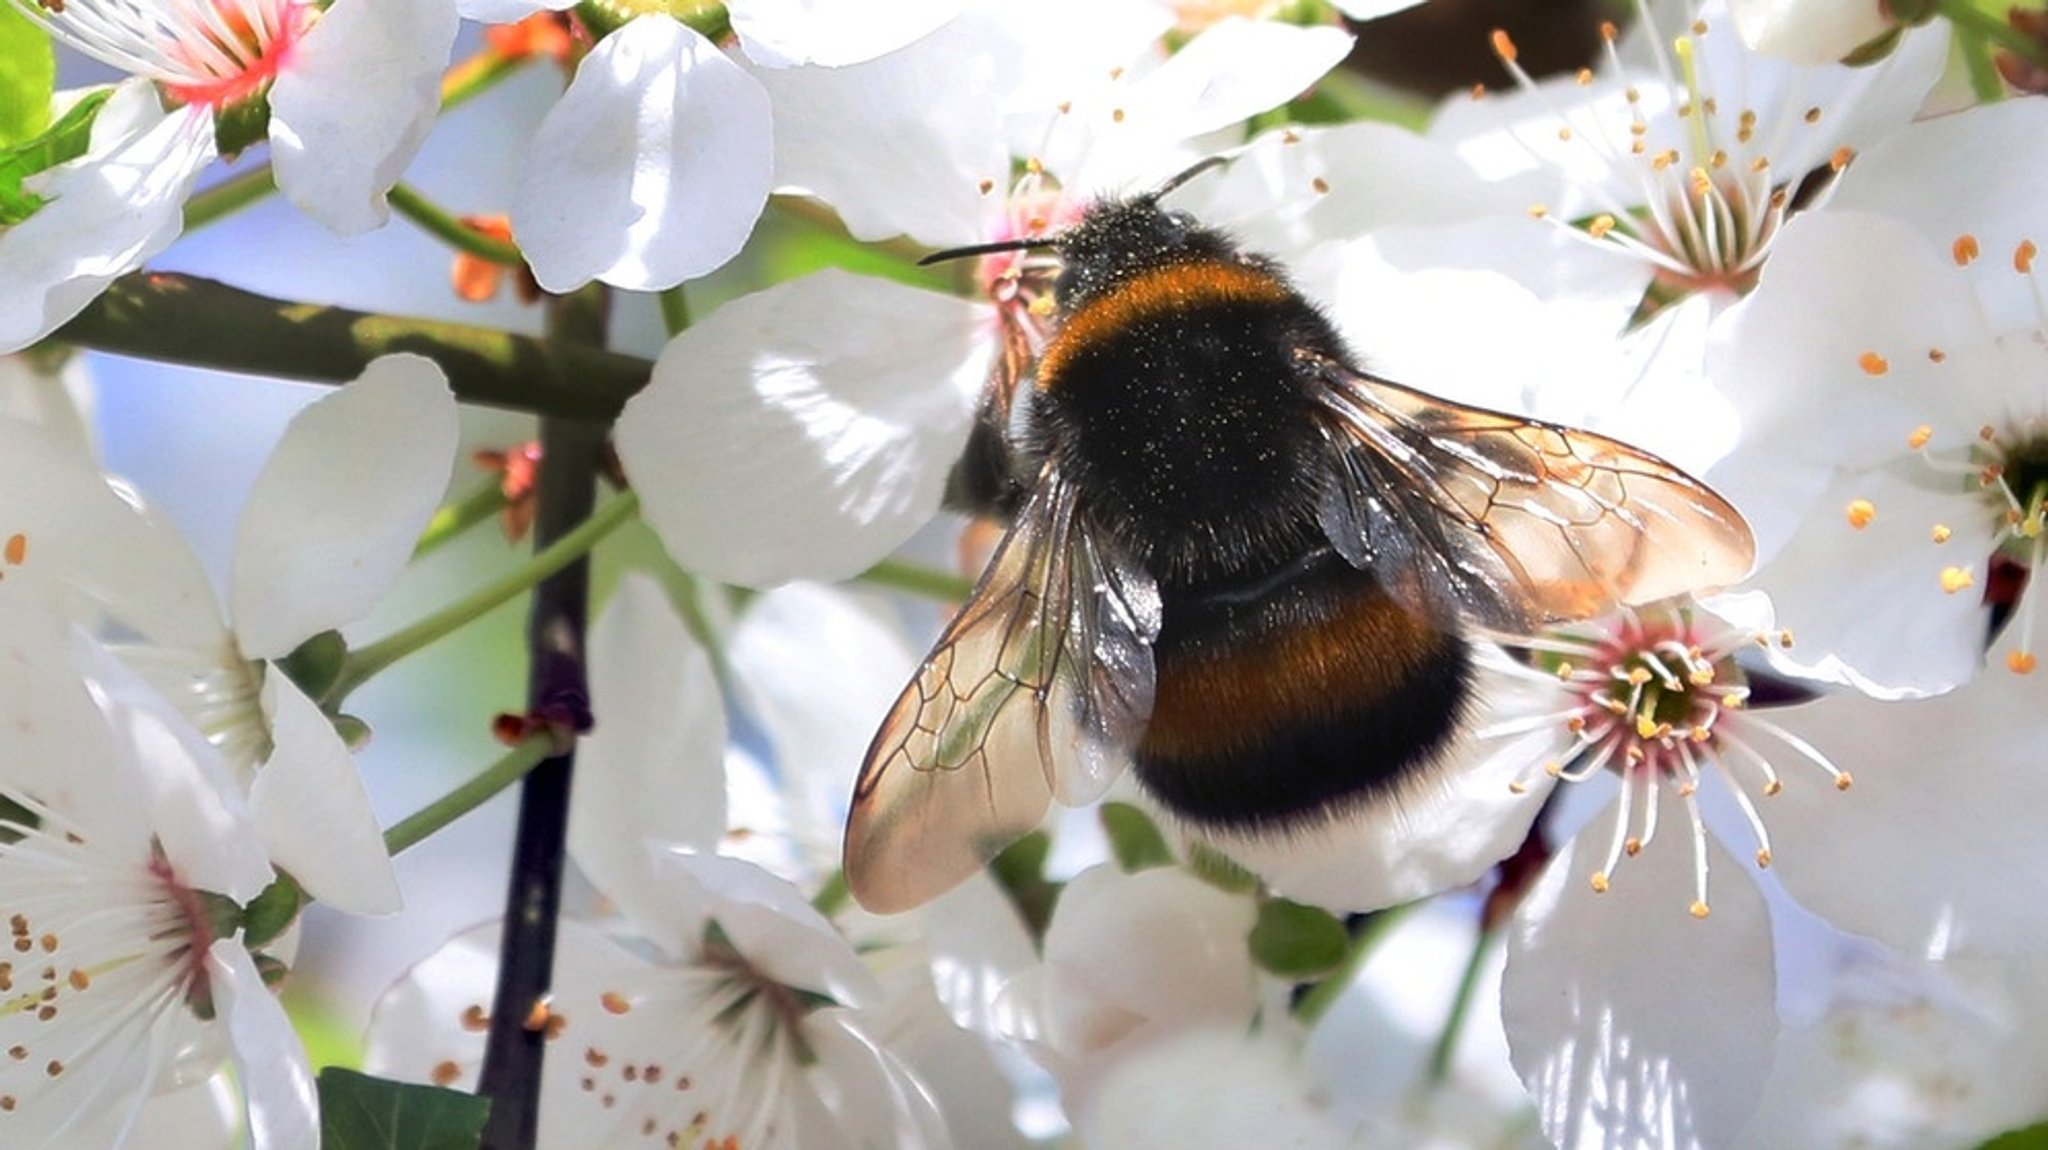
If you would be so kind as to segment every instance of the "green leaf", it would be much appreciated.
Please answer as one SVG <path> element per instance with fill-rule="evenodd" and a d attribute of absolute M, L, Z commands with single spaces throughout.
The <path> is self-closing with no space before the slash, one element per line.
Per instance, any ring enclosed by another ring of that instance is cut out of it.
<path fill-rule="evenodd" d="M 1175 860 L 1171 849 L 1154 822 L 1140 809 L 1127 803 L 1107 802 L 1098 807 L 1098 816 L 1118 865 L 1127 873 L 1154 867 L 1172 864 Z"/>
<path fill-rule="evenodd" d="M 15 225 L 41 207 L 43 199 L 24 188 L 23 183 L 28 177 L 84 155 L 89 145 L 92 125 L 101 108 L 113 92 L 110 87 L 87 94 L 69 109 L 64 116 L 31 139 L 0 148 L 0 226 Z"/>
<path fill-rule="evenodd" d="M 476 1150 L 490 1107 L 489 1099 L 442 1088 L 396 1082 L 330 1066 L 321 1071 L 318 1078 L 323 1150 Z"/>
<path fill-rule="evenodd" d="M 1276 897 L 1262 904 L 1248 943 L 1255 963 L 1279 977 L 1294 980 L 1313 978 L 1329 972 L 1343 961 L 1350 941 L 1342 922 L 1325 910 Z"/>
<path fill-rule="evenodd" d="M 2008 1131 L 1983 1143 L 1977 1150 L 2048 1150 L 2048 1120 L 2025 1127 Z"/>
<path fill-rule="evenodd" d="M 12 145 L 33 138 L 47 125 L 56 76 L 54 53 L 48 31 L 39 23 L 11 5 L 0 5 L 0 146 Z"/>

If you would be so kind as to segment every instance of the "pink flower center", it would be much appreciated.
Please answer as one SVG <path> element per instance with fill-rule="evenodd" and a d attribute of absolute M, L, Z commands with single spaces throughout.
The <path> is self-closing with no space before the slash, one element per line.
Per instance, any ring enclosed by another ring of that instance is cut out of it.
<path fill-rule="evenodd" d="M 236 0 L 201 0 L 186 10 L 194 17 L 188 34 L 167 47 L 170 55 L 200 80 L 165 84 L 167 93 L 178 102 L 217 110 L 240 104 L 266 89 L 285 66 L 310 22 L 311 8 L 292 0 L 249 3 Z"/>

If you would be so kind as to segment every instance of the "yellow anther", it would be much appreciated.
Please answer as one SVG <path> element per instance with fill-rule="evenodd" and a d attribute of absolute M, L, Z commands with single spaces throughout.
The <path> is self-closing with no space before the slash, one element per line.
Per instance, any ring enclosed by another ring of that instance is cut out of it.
<path fill-rule="evenodd" d="M 2027 239 L 2020 242 L 2014 252 L 2013 262 L 2015 270 L 2022 274 L 2031 274 L 2033 260 L 2039 251 L 2034 241 Z"/>
<path fill-rule="evenodd" d="M 1757 865 L 1761 868 L 1768 868 L 1772 860 L 1772 854 L 1768 848 L 1759 848 L 1756 854 L 1756 859 Z"/>
<path fill-rule="evenodd" d="M 1846 508 L 1846 520 L 1852 528 L 1859 530 L 1866 528 L 1874 519 L 1877 510 L 1869 499 L 1858 498 L 1851 501 Z"/>
<path fill-rule="evenodd" d="M 1940 586 L 1945 593 L 1954 594 L 1971 587 L 1974 582 L 1974 577 L 1968 568 L 1953 565 L 1944 568 L 1940 574 Z"/>
<path fill-rule="evenodd" d="M 1596 239 L 1603 238 L 1616 227 L 1617 222 L 1614 216 L 1604 213 L 1595 217 L 1588 225 L 1587 230 L 1589 235 Z"/>
<path fill-rule="evenodd" d="M 2034 654 L 2029 651 L 2019 650 L 2009 651 L 2006 657 L 2006 664 L 2012 672 L 2023 675 L 2032 673 L 2037 664 L 2037 660 Z"/>
<path fill-rule="evenodd" d="M 1867 374 L 1873 376 L 1881 376 L 1887 373 L 1889 369 L 1889 362 L 1885 357 L 1873 350 L 1862 352 L 1857 359 L 1858 366 Z"/>
<path fill-rule="evenodd" d="M 1843 771 L 1835 778 L 1835 786 L 1838 791 L 1848 791 L 1853 785 L 1853 778 L 1848 771 Z"/>
<path fill-rule="evenodd" d="M 1710 914 L 1708 905 L 1703 901 L 1696 900 L 1689 906 L 1689 913 L 1697 919 L 1705 920 Z"/>
<path fill-rule="evenodd" d="M 1589 885 L 1595 894 L 1605 894 L 1609 888 L 1609 877 L 1604 871 L 1596 871 L 1590 876 Z"/>
<path fill-rule="evenodd" d="M 1932 541 L 1937 544 L 1947 543 L 1952 536 L 1952 530 L 1948 525 L 1938 523 L 1932 526 L 1931 535 Z"/>
<path fill-rule="evenodd" d="M 1919 450 L 1925 447 L 1931 439 L 1934 430 L 1928 425 L 1920 425 L 1909 434 L 1908 441 L 1909 447 L 1915 450 Z"/>
<path fill-rule="evenodd" d="M 1965 233 L 1960 235 L 1952 242 L 1951 253 L 1953 261 L 1959 266 L 1966 266 L 1980 256 L 1981 248 L 1978 240 L 1973 234 Z"/>
<path fill-rule="evenodd" d="M 1507 32 L 1502 29 L 1495 29 L 1491 34 L 1491 45 L 1497 56 L 1505 63 L 1514 63 L 1517 58 L 1517 49 Z"/>

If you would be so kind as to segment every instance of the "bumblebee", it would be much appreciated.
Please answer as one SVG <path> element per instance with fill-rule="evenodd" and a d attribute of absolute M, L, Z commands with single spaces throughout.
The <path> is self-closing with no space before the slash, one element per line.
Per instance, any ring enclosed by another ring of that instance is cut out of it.
<path fill-rule="evenodd" d="M 1130 766 L 1145 792 L 1191 825 L 1226 834 L 1285 834 L 1364 803 L 1393 802 L 1431 770 L 1472 707 L 1471 629 L 1520 635 L 1610 609 L 1735 582 L 1750 569 L 1754 546 L 1742 517 L 1714 492 L 1661 459 L 1600 435 L 1440 400 L 1362 371 L 1333 324 L 1271 261 L 1160 201 L 1209 161 L 1145 194 L 1096 202 L 1062 233 L 935 254 L 931 260 L 1042 246 L 1058 255 L 1054 329 L 1010 419 L 1014 520 L 977 584 L 880 726 L 857 781 L 844 844 L 845 878 L 860 904 L 882 914 L 913 908 L 947 891 L 1042 821 L 1052 802 L 1087 804 Z"/>

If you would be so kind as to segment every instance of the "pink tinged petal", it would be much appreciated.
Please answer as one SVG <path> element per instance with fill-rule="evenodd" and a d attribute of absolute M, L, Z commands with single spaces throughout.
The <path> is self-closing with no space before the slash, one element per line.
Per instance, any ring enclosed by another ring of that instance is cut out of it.
<path fill-rule="evenodd" d="M 242 651 L 251 658 L 280 657 L 317 633 L 367 614 L 400 573 L 446 489 L 458 440 L 456 405 L 440 369 L 424 357 L 401 353 L 374 360 L 360 379 L 320 399 L 296 416 L 257 479 L 239 524 L 233 561 L 231 608 Z"/>
<path fill-rule="evenodd" d="M 1703 919 L 1688 913 L 1694 894 L 1694 852 L 1685 840 L 1686 816 L 1669 800 L 1663 836 L 1620 865 L 1606 894 L 1595 894 L 1587 884 L 1599 852 L 1574 839 L 1554 858 L 1514 919 L 1500 1001 L 1513 1063 L 1536 1103 L 1543 1132 L 1567 1150 L 1619 1147 L 1724 1147 L 1743 1127 L 1767 1078 L 1777 1027 L 1771 930 L 1763 899 L 1732 857 L 1709 839 L 1711 915 Z"/>
<path fill-rule="evenodd" d="M 449 0 L 341 0 L 330 7 L 298 45 L 270 91 L 270 139 L 278 187 L 300 209 L 338 234 L 352 234 L 376 228 L 389 219 L 385 193 L 402 175 L 430 129 L 440 106 L 440 77 L 447 66 L 459 20 Z"/>
<path fill-rule="evenodd" d="M 1322 827 L 1305 830 L 1282 839 L 1225 840 L 1216 844 L 1231 858 L 1260 875 L 1279 893 L 1295 900 L 1344 911 L 1376 910 L 1475 882 L 1523 843 L 1555 780 L 1533 765 L 1539 765 L 1559 741 L 1557 730 L 1548 728 L 1498 744 L 1460 749 L 1459 762 L 1424 768 L 1400 800 L 1379 799 Z M 1526 791 L 1517 794 L 1509 784 L 1526 779 Z"/>
<path fill-rule="evenodd" d="M 726 824 L 725 723 L 723 704 L 708 656 L 679 620 L 658 584 L 644 575 L 626 576 L 590 634 L 590 690 L 598 724 L 579 746 L 568 831 L 570 853 L 600 892 L 617 901 L 630 919 L 650 913 L 643 903 L 667 897 L 653 885 L 652 849 L 671 845 L 713 851 Z"/>
<path fill-rule="evenodd" d="M 949 1150 L 954 1144 L 931 1094 L 894 1052 L 880 1044 L 868 1031 L 863 1013 L 829 1007 L 804 1017 L 802 1034 L 818 1060 L 810 1075 L 834 1120 L 835 1145 L 910 1150 Z"/>
<path fill-rule="evenodd" d="M 27 189 L 47 201 L 28 219 L 0 231 L 0 314 L 0 353 L 16 351 L 43 338 L 89 304 L 113 279 L 136 268 L 170 244 L 182 230 L 182 207 L 198 174 L 215 156 L 211 118 L 200 108 L 162 112 L 154 87 L 142 80 L 123 83 L 98 113 L 86 154 L 26 180 Z"/>
<path fill-rule="evenodd" d="M 748 57 L 756 63 L 777 69 L 809 64 L 835 68 L 860 63 L 913 43 L 953 19 L 963 7 L 961 0 L 903 0 L 887 5 L 866 5 L 837 0 L 734 0 L 728 5 L 733 29 Z"/>
<path fill-rule="evenodd" d="M 760 587 L 800 578 L 841 579 L 856 575 L 894 550 L 937 511 L 948 471 L 963 449 L 993 350 L 986 306 L 829 269 L 728 303 L 668 344 L 648 386 L 627 402 L 615 437 L 621 459 L 643 501 L 643 512 L 673 558 L 691 570 L 720 581 Z"/>
<path fill-rule="evenodd" d="M 1937 694 L 1971 680 L 1984 664 L 1983 643 L 1989 616 L 1983 602 L 1984 567 L 1994 549 L 1990 506 L 1966 492 L 1928 489 L 1893 470 L 1860 473 L 1838 480 L 1815 505 L 1813 513 L 1778 556 L 1754 575 L 1754 584 L 1771 595 L 1777 615 L 1798 637 L 1791 648 L 1771 651 L 1773 663 L 1803 675 L 1849 685 L 1882 699 Z M 1958 566 L 1974 572 L 1972 584 L 1952 593 L 1944 589 L 1945 573 Z M 1934 536 L 1937 525 L 1952 525 L 1939 543 Z"/>
<path fill-rule="evenodd" d="M 637 924 L 648 929 L 650 937 L 679 956 L 697 953 L 706 923 L 716 921 L 735 947 L 756 969 L 782 985 L 824 994 L 843 1004 L 861 1006 L 880 999 L 880 986 L 839 931 L 794 887 L 749 862 L 712 855 L 667 852 L 659 856 L 659 872 L 669 903 L 661 919 Z"/>
<path fill-rule="evenodd" d="M 1256 982 L 1246 940 L 1257 916 L 1251 899 L 1225 892 L 1181 870 L 1162 868 L 1127 874 L 1104 864 L 1083 872 L 1064 889 L 1044 941 L 1047 1036 L 1059 1051 L 1072 1056 L 1102 1050 L 1146 1027 L 1170 1028 L 1202 1021 L 1246 1022 L 1256 1008 Z"/>
<path fill-rule="evenodd" d="M 208 951 L 207 966 L 215 1005 L 227 1026 L 238 1078 L 247 1101 L 250 1138 L 258 1150 L 318 1150 L 320 1138 L 316 1091 L 307 1056 L 281 1004 L 264 983 L 251 958 L 239 941 L 219 938 Z"/>
<path fill-rule="evenodd" d="M 265 677 L 263 702 L 276 748 L 251 785 L 249 803 L 272 863 L 291 874 L 300 886 L 320 901 L 350 914 L 394 914 L 403 907 L 398 883 L 376 819 L 352 756 L 320 708 L 283 674 L 272 667 Z"/>
<path fill-rule="evenodd" d="M 1840 792 L 1825 779 L 1787 771 L 1784 790 L 1761 807 L 1773 830 L 1773 869 L 1799 901 L 1836 925 L 1932 958 L 1961 954 L 2012 953 L 2048 949 L 2048 917 L 2041 914 L 2037 886 L 2023 879 L 2038 867 L 2038 816 L 2048 798 L 2048 773 L 2038 768 L 2047 738 L 2036 679 L 1999 669 L 1987 671 L 1969 686 L 1930 700 L 1884 704 L 1846 695 L 1775 715 L 1781 725 L 1816 745 L 1854 778 L 1854 786 Z"/>
<path fill-rule="evenodd" d="M 775 183 L 800 188 L 831 204 L 853 237 L 874 241 L 902 234 L 934 247 L 964 244 L 985 238 L 985 223 L 1009 184 L 1009 159 L 996 126 L 1000 111 L 994 80 L 999 66 L 974 25 L 964 22 L 945 28 L 905 50 L 845 68 L 764 69 L 755 73 L 776 107 Z"/>
<path fill-rule="evenodd" d="M 512 228 L 543 288 L 563 293 L 594 279 L 629 290 L 660 290 L 708 273 L 735 256 L 753 229 L 772 184 L 773 151 L 769 99 L 760 84 L 698 33 L 665 16 L 642 16 L 607 36 L 584 58 L 567 90 L 539 127 L 511 210 Z"/>
<path fill-rule="evenodd" d="M 1837 62 L 1858 47 L 1882 35 L 1892 25 L 1878 0 L 1730 0 L 1729 9 L 1743 41 L 1761 54 L 1780 58 L 1799 64 L 1815 65 Z"/>

